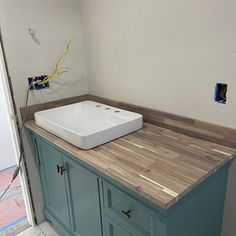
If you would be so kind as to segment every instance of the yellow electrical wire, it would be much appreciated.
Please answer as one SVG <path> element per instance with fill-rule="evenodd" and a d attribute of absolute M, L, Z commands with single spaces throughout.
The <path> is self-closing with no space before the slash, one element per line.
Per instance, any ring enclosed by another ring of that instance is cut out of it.
<path fill-rule="evenodd" d="M 224 86 L 221 91 L 220 95 L 223 100 L 227 99 L 226 98 L 227 87 L 225 86 Z"/>
<path fill-rule="evenodd" d="M 56 61 L 56 62 L 53 67 L 54 67 L 54 71 L 50 74 L 45 77 L 42 81 L 38 83 L 38 85 L 42 85 L 47 83 L 49 81 L 56 78 L 62 74 L 63 73 L 67 72 L 70 69 L 67 67 L 59 67 L 63 59 L 67 54 L 69 50 L 71 43 L 73 39 L 70 39 L 67 44 L 65 48 L 62 52 L 58 57 Z"/>

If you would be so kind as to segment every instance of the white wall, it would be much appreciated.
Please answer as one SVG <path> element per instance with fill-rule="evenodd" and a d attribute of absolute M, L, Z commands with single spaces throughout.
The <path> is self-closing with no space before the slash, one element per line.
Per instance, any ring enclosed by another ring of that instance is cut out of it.
<path fill-rule="evenodd" d="M 27 87 L 27 77 L 39 75 L 47 74 L 52 72 L 52 67 L 58 55 L 64 48 L 68 39 L 73 38 L 71 48 L 62 65 L 70 68 L 69 72 L 65 73 L 57 80 L 51 82 L 51 88 L 44 90 L 31 93 L 30 104 L 35 103 L 44 102 L 77 95 L 86 94 L 88 90 L 84 50 L 84 41 L 81 30 L 79 10 L 79 5 L 77 0 L 39 0 L 23 0 L 19 1 L 7 0 L 0 0 L 0 26 L 2 31 L 4 44 L 7 56 L 7 60 L 13 85 L 16 103 L 18 107 L 23 106 L 25 99 L 25 95 Z M 33 41 L 28 32 L 29 27 L 33 28 L 37 31 L 37 35 L 40 41 L 40 46 Z"/>
<path fill-rule="evenodd" d="M 27 77 L 46 74 L 52 72 L 52 67 L 58 55 L 64 48 L 68 39 L 73 38 L 70 51 L 63 62 L 63 65 L 70 67 L 69 71 L 50 83 L 51 88 L 46 90 L 31 92 L 30 95 L 29 104 L 39 103 L 74 96 L 85 94 L 88 92 L 88 87 L 83 36 L 79 12 L 79 4 L 78 0 L 24 0 L 17 1 L 9 0 L 0 0 L 0 25 L 3 37 L 3 41 L 13 86 L 15 102 L 18 108 L 24 106 L 27 87 Z M 29 136 L 24 139 L 25 154 L 27 166 L 37 219 L 39 223 L 44 220 L 43 209 L 43 200 L 39 175 L 34 159 L 33 146 Z M 28 34 L 28 27 L 34 28 L 40 41 L 40 45 L 37 45 Z"/>
<path fill-rule="evenodd" d="M 196 1 L 182 0 L 178 1 L 168 0 L 151 0 L 147 1 L 139 0 L 81 0 L 82 12 L 87 33 L 86 41 L 88 56 L 88 68 L 89 88 L 91 93 L 114 99 L 157 109 L 222 125 L 236 128 L 235 116 L 236 84 L 235 74 L 236 70 L 236 16 L 235 12 L 236 6 L 236 0 L 204 0 Z M 228 104 L 224 106 L 213 103 L 215 82 L 225 82 L 229 84 L 228 99 Z"/>
<path fill-rule="evenodd" d="M 89 92 L 96 95 L 156 109 L 230 127 L 236 128 L 236 111 L 235 107 L 236 101 L 236 14 L 236 0 L 202 0 L 198 1 L 184 0 L 175 1 L 171 0 L 151 0 L 147 1 L 139 0 L 81 0 L 81 11 L 86 32 L 87 62 L 88 66 Z M 235 186 L 236 176 L 236 165 L 231 167 L 225 215 L 224 236 L 234 236 L 236 232 L 236 190 Z M 216 82 L 226 82 L 229 86 L 227 105 L 215 104 L 213 100 L 214 94 L 214 89 Z"/>
<path fill-rule="evenodd" d="M 1 152 L 0 161 L 0 171 L 16 165 L 16 158 L 15 151 L 13 147 L 13 138 L 11 133 L 10 124 L 10 113 L 8 109 L 7 104 L 3 87 L 3 81 L 2 74 L 0 71 L 0 148 Z M 0 70 L 1 72 L 1 68 L 0 66 Z"/>

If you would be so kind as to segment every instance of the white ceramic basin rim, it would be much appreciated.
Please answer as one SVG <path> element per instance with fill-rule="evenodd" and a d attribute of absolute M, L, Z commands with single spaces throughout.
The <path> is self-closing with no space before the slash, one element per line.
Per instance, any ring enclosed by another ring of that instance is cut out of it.
<path fill-rule="evenodd" d="M 78 147 L 84 149 L 89 149 L 107 142 L 142 128 L 143 119 L 142 115 L 96 102 L 87 100 L 82 102 L 77 103 L 47 110 L 41 111 L 35 113 L 35 121 L 37 125 L 56 135 Z"/>

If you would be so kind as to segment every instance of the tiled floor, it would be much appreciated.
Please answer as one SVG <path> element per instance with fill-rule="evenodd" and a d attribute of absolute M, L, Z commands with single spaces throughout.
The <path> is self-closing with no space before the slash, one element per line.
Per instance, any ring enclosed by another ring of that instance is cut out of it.
<path fill-rule="evenodd" d="M 26 220 L 26 214 L 23 197 L 22 192 L 21 184 L 18 176 L 13 183 L 10 188 L 4 196 L 0 201 L 0 232 L 2 232 L 11 227 L 13 227 L 18 223 L 24 221 L 25 218 Z M 12 175 L 15 169 L 15 167 L 2 171 L 0 171 L 0 196 L 2 192 L 3 192 L 10 182 L 12 178 Z"/>
<path fill-rule="evenodd" d="M 50 226 L 48 222 L 43 222 L 43 223 L 35 227 L 31 227 L 24 231 L 19 234 L 16 235 L 18 236 L 59 236 L 59 234 Z"/>

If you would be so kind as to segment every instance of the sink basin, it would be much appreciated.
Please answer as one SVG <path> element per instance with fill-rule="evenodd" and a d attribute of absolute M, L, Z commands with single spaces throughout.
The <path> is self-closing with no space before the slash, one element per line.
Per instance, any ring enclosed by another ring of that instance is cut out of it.
<path fill-rule="evenodd" d="M 107 142 L 142 128 L 142 115 L 117 108 L 89 100 L 47 110 L 40 111 L 35 113 L 35 121 L 37 125 L 70 143 L 82 149 L 89 149 Z"/>

